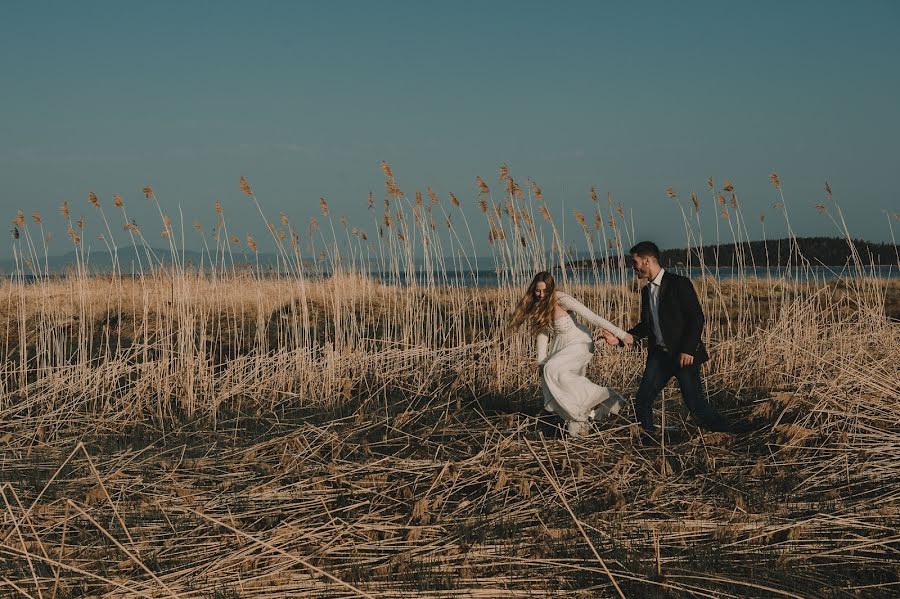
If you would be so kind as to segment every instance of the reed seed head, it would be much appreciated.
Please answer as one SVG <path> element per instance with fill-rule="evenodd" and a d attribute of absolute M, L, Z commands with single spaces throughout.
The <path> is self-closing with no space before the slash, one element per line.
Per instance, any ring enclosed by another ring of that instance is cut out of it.
<path fill-rule="evenodd" d="M 545 204 L 540 205 L 540 212 L 543 218 L 548 222 L 552 222 L 552 219 L 550 214 Z"/>
<path fill-rule="evenodd" d="M 253 197 L 253 192 L 248 182 L 244 176 L 240 176 L 239 183 L 240 190 L 249 197 Z"/>
<path fill-rule="evenodd" d="M 88 197 L 89 201 L 95 208 L 99 208 L 99 200 L 97 195 L 93 192 L 89 192 Z"/>
<path fill-rule="evenodd" d="M 584 216 L 581 212 L 576 209 L 573 210 L 576 221 L 581 225 L 584 230 L 587 230 L 586 220 Z"/>
<path fill-rule="evenodd" d="M 393 179 L 386 179 L 386 191 L 390 196 L 398 198 L 403 197 L 403 193 L 399 187 Z"/>
<path fill-rule="evenodd" d="M 507 180 L 507 192 L 511 197 L 520 198 L 524 197 L 524 193 L 521 187 L 510 176 Z"/>
<path fill-rule="evenodd" d="M 777 190 L 781 190 L 781 185 L 780 180 L 776 172 L 774 171 L 770 174 L 770 179 Z"/>

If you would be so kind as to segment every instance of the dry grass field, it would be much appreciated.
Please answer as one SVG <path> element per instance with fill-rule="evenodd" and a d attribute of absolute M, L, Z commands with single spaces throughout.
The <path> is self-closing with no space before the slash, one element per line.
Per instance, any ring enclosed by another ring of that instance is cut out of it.
<path fill-rule="evenodd" d="M 566 438 L 540 404 L 532 338 L 503 328 L 511 307 L 535 270 L 563 263 L 565 250 L 538 186 L 524 190 L 501 168 L 502 192 L 492 192 L 480 178 L 476 205 L 487 220 L 500 283 L 494 288 L 446 286 L 441 274 L 464 265 L 475 252 L 460 199 L 404 194 L 386 164 L 385 215 L 373 215 L 372 234 L 331 215 L 324 199 L 304 238 L 285 215 L 271 223 L 243 178 L 240 189 L 257 205 L 281 257 L 274 277 L 263 268 L 237 269 L 227 260 L 234 238 L 217 203 L 217 234 L 204 241 L 209 262 L 203 272 L 176 259 L 181 242 L 150 187 L 145 200 L 157 203 L 174 262 L 155 262 L 141 230 L 130 224 L 122 235 L 148 258 L 137 277 L 89 275 L 81 262 L 64 278 L 47 277 L 41 266 L 44 218 L 18 216 L 14 240 L 21 274 L 0 285 L 0 492 L 0 595 L 45 598 L 89 597 L 891 597 L 900 593 L 900 322 L 900 282 L 868 277 L 863 258 L 853 255 L 841 277 L 821 281 L 798 253 L 779 277 L 718 280 L 710 274 L 694 280 L 708 319 L 704 335 L 713 358 L 703 371 L 712 402 L 738 426 L 735 434 L 703 433 L 691 424 L 672 385 L 656 408 L 668 432 L 660 448 L 640 445 L 631 407 L 580 439 Z M 623 263 L 559 275 L 558 284 L 619 325 L 634 323 L 639 300 L 636 284 Z M 633 241 L 625 210 L 594 198 L 592 218 L 574 211 L 592 253 L 617 255 Z M 643 354 L 599 345 L 588 375 L 633 397 L 642 370 Z M 749 239 L 734 189 L 710 185 L 711 199 L 734 243 Z M 683 215 L 689 245 L 702 245 L 696 209 L 670 192 Z M 65 205 L 62 215 L 77 253 L 87 233 Z M 360 264 L 389 274 L 384 282 L 360 274 Z M 421 262 L 434 276 L 413 283 L 412 270 Z M 828 207 L 836 225 L 843 223 L 837 204 Z M 91 208 L 112 219 L 92 193 Z"/>

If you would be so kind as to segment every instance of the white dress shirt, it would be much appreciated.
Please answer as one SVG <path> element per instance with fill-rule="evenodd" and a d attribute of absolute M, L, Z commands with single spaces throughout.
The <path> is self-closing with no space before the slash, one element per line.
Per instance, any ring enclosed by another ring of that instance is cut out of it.
<path fill-rule="evenodd" d="M 654 279 L 650 281 L 649 295 L 652 323 L 653 328 L 658 346 L 665 348 L 664 340 L 660 326 L 658 304 L 659 306 L 659 294 L 661 284 L 665 270 L 661 268 L 659 272 Z"/>

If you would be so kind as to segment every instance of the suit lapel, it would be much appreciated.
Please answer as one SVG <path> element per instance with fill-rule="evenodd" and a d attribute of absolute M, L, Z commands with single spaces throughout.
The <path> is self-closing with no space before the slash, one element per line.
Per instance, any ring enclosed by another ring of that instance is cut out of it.
<path fill-rule="evenodd" d="M 641 298 L 642 320 L 646 322 L 652 317 L 650 307 L 650 297 L 649 295 L 651 282 L 650 284 L 649 282 L 641 288 Z"/>
<path fill-rule="evenodd" d="M 658 309 L 660 309 L 666 296 L 670 286 L 671 282 L 671 277 L 668 272 L 664 272 L 661 280 L 660 285 L 658 300 Z"/>

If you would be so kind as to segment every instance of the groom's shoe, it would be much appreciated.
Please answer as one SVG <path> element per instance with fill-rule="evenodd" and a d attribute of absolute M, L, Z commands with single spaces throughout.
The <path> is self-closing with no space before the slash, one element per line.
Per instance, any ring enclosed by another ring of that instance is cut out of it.
<path fill-rule="evenodd" d="M 644 447 L 648 447 L 657 448 L 661 446 L 660 434 L 655 430 L 649 430 L 642 428 L 640 434 L 640 444 Z"/>
<path fill-rule="evenodd" d="M 724 418 L 718 418 L 707 422 L 700 426 L 706 430 L 712 432 L 730 433 L 734 431 L 731 426 Z"/>
<path fill-rule="evenodd" d="M 656 433 L 657 430 L 654 424 L 652 408 L 642 408 L 636 404 L 635 409 L 635 415 L 642 430 L 651 433 Z"/>

